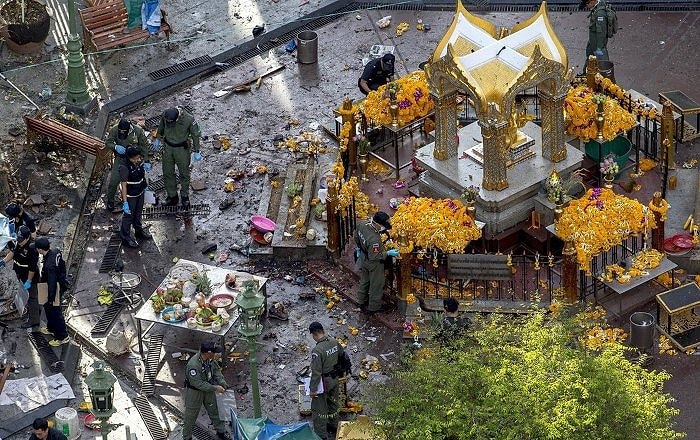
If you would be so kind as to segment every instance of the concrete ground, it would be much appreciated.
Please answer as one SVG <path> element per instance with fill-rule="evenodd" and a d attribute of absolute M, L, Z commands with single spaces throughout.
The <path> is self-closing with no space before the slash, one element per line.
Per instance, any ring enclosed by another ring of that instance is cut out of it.
<path fill-rule="evenodd" d="M 312 342 L 305 329 L 311 319 L 318 319 L 335 335 L 348 337 L 355 366 L 365 354 L 386 355 L 388 365 L 398 359 L 400 337 L 377 320 L 367 321 L 348 300 L 328 312 L 321 294 L 312 289 L 326 285 L 309 278 L 306 265 L 253 264 L 238 250 L 248 239 L 248 218 L 259 210 L 260 196 L 270 179 L 266 176 L 247 175 L 236 192 L 236 204 L 221 213 L 217 207 L 225 195 L 221 187 L 226 170 L 239 167 L 249 170 L 260 164 L 284 170 L 299 158 L 272 145 L 272 138 L 315 127 L 315 123 L 333 127 L 331 111 L 340 105 L 344 96 L 360 98 L 355 82 L 361 71 L 361 59 L 373 44 L 395 45 L 400 74 L 412 71 L 429 56 L 453 16 L 451 12 L 399 10 L 357 10 L 319 28 L 319 64 L 301 66 L 281 45 L 219 74 L 148 99 L 137 108 L 129 108 L 127 116 L 151 118 L 173 104 L 190 105 L 203 130 L 203 162 L 194 165 L 193 178 L 204 180 L 209 188 L 193 194 L 193 202 L 208 202 L 213 210 L 207 217 L 196 217 L 191 228 L 172 220 L 151 222 L 155 239 L 138 250 L 123 252 L 125 271 L 140 273 L 144 281 L 139 289 L 148 296 L 166 274 L 174 256 L 209 262 L 200 250 L 210 243 L 217 243 L 217 258 L 222 251 L 228 254 L 221 265 L 270 277 L 270 301 L 283 301 L 291 313 L 289 322 L 265 321 L 260 373 L 264 413 L 280 423 L 298 420 L 295 372 L 308 363 L 308 352 Z M 176 33 L 169 50 L 163 42 L 87 57 L 91 91 L 99 94 L 102 103 L 119 98 L 151 84 L 148 72 L 203 55 L 214 55 L 248 40 L 253 26 L 263 21 L 270 30 L 329 3 L 312 1 L 301 5 L 295 0 L 248 3 L 207 2 L 207 6 L 175 0 L 166 6 Z M 618 83 L 656 99 L 658 92 L 680 89 L 700 101 L 698 89 L 700 36 L 695 30 L 700 20 L 698 12 L 619 12 L 621 31 L 608 45 Z M 62 172 L 65 163 L 76 162 L 59 154 L 38 154 L 21 146 L 24 138 L 8 135 L 10 127 L 24 127 L 20 116 L 30 109 L 16 92 L 1 84 L 6 105 L 0 107 L 0 156 L 25 194 L 42 194 L 49 202 L 34 213 L 54 225 L 53 239 L 68 249 L 71 229 L 79 211 L 87 180 L 78 167 Z M 65 10 L 62 3 L 50 3 L 56 9 L 54 32 L 41 56 L 19 57 L 2 48 L 0 67 L 7 77 L 34 98 L 45 84 L 53 88 L 53 98 L 38 104 L 49 113 L 60 107 L 64 91 L 64 67 L 60 59 L 65 38 Z M 95 216 L 76 294 L 80 305 L 69 312 L 69 324 L 102 356 L 105 339 L 92 340 L 88 332 L 103 309 L 96 304 L 95 290 L 109 278 L 97 272 L 109 235 L 120 219 L 100 210 Z M 167 407 L 182 408 L 180 383 L 184 362 L 172 357 L 172 352 L 196 348 L 199 340 L 177 334 L 167 334 L 158 377 L 156 404 L 163 409 L 162 425 L 177 438 L 177 419 Z M 673 357 L 660 355 L 655 365 L 674 374 L 667 387 L 681 410 L 677 427 L 692 437 L 699 427 L 695 414 L 698 398 L 695 387 L 698 357 L 684 355 Z M 567 50 L 573 67 L 583 57 L 586 40 L 585 14 L 551 13 L 554 27 Z M 690 210 L 689 196 L 696 190 L 691 176 L 679 178 L 679 190 L 668 194 L 673 208 L 667 226 L 668 235 L 678 230 Z M 247 366 L 243 356 L 226 369 L 227 378 L 237 391 L 241 414 L 252 415 Z M 123 373 L 125 394 L 134 396 L 143 367 L 137 352 L 109 361 Z M 279 64 L 286 68 L 264 80 L 260 88 L 226 98 L 213 98 L 213 93 L 225 86 L 245 81 Z M 407 20 L 413 27 L 402 37 L 393 36 L 393 27 L 381 31 L 374 23 L 384 15 L 393 15 L 392 24 Z M 490 13 L 486 17 L 506 27 L 529 16 L 522 13 Z M 380 194 L 371 190 L 372 201 L 388 211 L 388 198 L 408 194 L 387 189 Z M 124 312 L 115 328 L 125 330 L 135 350 L 134 321 Z M 327 281 L 353 291 L 353 278 L 342 271 Z M 361 401 L 372 382 L 352 380 L 353 399 Z M 224 134 L 234 142 L 229 151 L 214 150 L 211 139 Z M 37 367 L 36 355 L 30 349 L 18 352 L 18 362 Z M 660 184 L 650 172 L 643 183 L 645 198 Z M 263 144 L 246 155 L 239 155 L 239 148 L 255 138 Z M 418 17 L 433 27 L 429 33 L 419 33 L 413 28 Z M 696 144 L 678 146 L 688 158 L 697 157 Z M 149 438 L 138 417 L 124 417 L 137 420 L 134 427 L 140 438 Z M 334 159 L 333 142 L 327 154 L 319 158 L 321 165 Z M 15 415 L 11 408 L 0 407 L 0 421 Z M 52 207 L 61 195 L 71 201 L 66 208 Z M 11 332 L 11 339 L 26 344 L 22 331 Z M 91 113 L 83 126 L 95 128 L 96 115 Z M 618 325 L 627 326 L 625 315 L 611 318 Z M 359 336 L 349 336 L 349 325 L 361 328 Z M 37 374 L 37 368 L 21 371 L 15 377 Z M 131 401 L 120 400 L 120 407 L 134 409 Z M 234 354 L 246 351 L 240 344 L 234 346 Z M 150 177 L 160 176 L 158 163 Z M 287 281 L 302 276 L 303 284 Z M 83 390 L 80 379 L 76 380 L 75 389 Z M 389 189 L 391 178 L 382 184 Z M 199 418 L 206 427 L 207 417 Z"/>

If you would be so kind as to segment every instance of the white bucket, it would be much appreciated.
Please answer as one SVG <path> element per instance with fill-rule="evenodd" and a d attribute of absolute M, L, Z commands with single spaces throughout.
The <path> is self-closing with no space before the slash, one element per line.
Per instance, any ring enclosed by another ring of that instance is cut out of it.
<path fill-rule="evenodd" d="M 56 411 L 55 416 L 55 428 L 66 435 L 69 440 L 74 440 L 80 437 L 81 433 L 77 411 L 74 408 L 66 407 Z"/>

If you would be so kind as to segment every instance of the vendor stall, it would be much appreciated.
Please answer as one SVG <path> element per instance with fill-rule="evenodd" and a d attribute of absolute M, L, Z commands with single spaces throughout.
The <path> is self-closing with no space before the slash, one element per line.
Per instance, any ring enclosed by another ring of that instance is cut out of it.
<path fill-rule="evenodd" d="M 158 287 L 136 313 L 137 332 L 140 356 L 144 358 L 143 337 L 157 326 L 162 332 L 166 326 L 169 331 L 196 332 L 219 337 L 222 348 L 225 338 L 239 318 L 235 300 L 238 294 L 242 294 L 244 282 L 252 280 L 256 283 L 260 292 L 265 296 L 267 278 L 256 276 L 249 273 L 236 271 L 186 260 L 180 259 L 174 265 Z M 141 321 L 150 323 L 144 330 Z M 224 362 L 227 356 L 223 356 Z"/>

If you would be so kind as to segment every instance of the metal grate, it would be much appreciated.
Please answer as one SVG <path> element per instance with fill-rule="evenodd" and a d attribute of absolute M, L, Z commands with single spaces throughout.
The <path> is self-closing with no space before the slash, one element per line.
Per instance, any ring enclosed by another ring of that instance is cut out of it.
<path fill-rule="evenodd" d="M 207 55 L 205 55 L 173 65 L 168 67 L 151 72 L 148 74 L 152 80 L 156 80 L 167 77 L 179 72 L 191 69 L 204 64 L 208 64 L 212 63 L 212 59 Z"/>
<path fill-rule="evenodd" d="M 202 428 L 199 424 L 195 424 L 193 428 L 193 437 L 199 440 L 217 440 L 217 438 L 213 436 L 209 430 Z"/>
<path fill-rule="evenodd" d="M 157 376 L 163 340 L 163 335 L 159 335 L 153 334 L 150 338 L 148 345 L 148 354 L 146 359 L 141 389 L 141 394 L 148 396 L 149 395 L 153 395 L 155 391 L 155 381 Z"/>
<path fill-rule="evenodd" d="M 158 114 L 158 115 L 148 118 L 144 121 L 144 123 L 145 127 L 149 130 L 157 129 L 159 125 L 162 114 Z M 194 110 L 191 106 L 187 105 L 183 105 L 185 106 L 180 106 L 189 113 L 193 114 Z"/>
<path fill-rule="evenodd" d="M 48 366 L 52 373 L 58 373 L 63 371 L 64 363 L 59 361 L 59 359 L 53 349 L 49 344 L 44 336 L 41 332 L 31 332 L 28 338 L 39 354 L 42 361 Z"/>
<path fill-rule="evenodd" d="M 108 243 L 98 272 L 101 273 L 108 273 L 112 270 L 117 259 L 120 254 L 122 243 L 121 237 L 118 232 L 113 232 Z"/>
<path fill-rule="evenodd" d="M 96 337 L 105 337 L 121 313 L 125 306 L 124 302 L 116 300 L 108 306 L 108 307 L 100 317 L 91 331 L 91 336 Z"/>
<path fill-rule="evenodd" d="M 139 395 L 134 399 L 134 403 L 150 435 L 153 440 L 166 440 L 167 438 L 164 430 L 156 416 L 147 398 L 143 395 Z"/>
<path fill-rule="evenodd" d="M 165 188 L 164 176 L 159 176 L 158 178 L 149 180 L 148 184 L 148 188 L 155 193 L 163 191 Z M 179 174 L 176 174 L 176 181 L 178 185 L 180 182 L 180 178 Z"/>
<path fill-rule="evenodd" d="M 181 206 L 152 206 L 144 207 L 141 218 L 151 220 L 164 217 L 171 217 L 180 215 L 183 216 L 206 215 L 210 213 L 210 205 L 205 203 L 201 204 L 191 204 L 188 209 L 185 209 Z"/>

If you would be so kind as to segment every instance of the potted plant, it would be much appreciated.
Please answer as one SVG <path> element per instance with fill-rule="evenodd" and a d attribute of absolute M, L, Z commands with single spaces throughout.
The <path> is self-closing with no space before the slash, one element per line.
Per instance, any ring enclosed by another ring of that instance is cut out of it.
<path fill-rule="evenodd" d="M 49 34 L 51 19 L 48 9 L 46 5 L 37 0 L 10 0 L 0 4 L 0 34 L 6 41 L 8 48 L 18 53 L 32 53 L 40 50 Z"/>
<path fill-rule="evenodd" d="M 314 206 L 314 216 L 316 220 L 323 221 L 324 219 L 323 217 L 326 212 L 325 205 L 321 203 L 319 203 Z"/>

